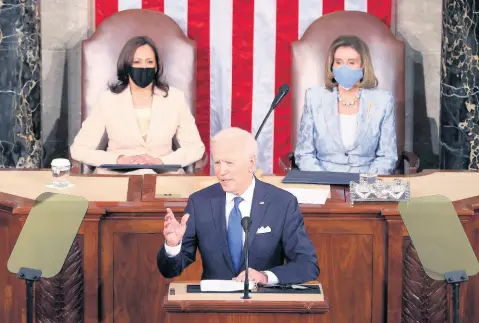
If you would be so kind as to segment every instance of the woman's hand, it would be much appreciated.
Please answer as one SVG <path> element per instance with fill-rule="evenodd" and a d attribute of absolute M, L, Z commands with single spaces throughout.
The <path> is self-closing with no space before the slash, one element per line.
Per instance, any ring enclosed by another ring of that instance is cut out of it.
<path fill-rule="evenodd" d="M 124 156 L 119 156 L 117 159 L 117 164 L 155 164 L 160 165 L 164 163 L 160 160 L 162 159 L 155 158 L 147 154 L 140 154 L 142 155 Z"/>
<path fill-rule="evenodd" d="M 132 156 L 128 156 L 120 155 L 117 159 L 117 161 L 116 159 L 117 164 L 131 164 L 131 162 Z"/>

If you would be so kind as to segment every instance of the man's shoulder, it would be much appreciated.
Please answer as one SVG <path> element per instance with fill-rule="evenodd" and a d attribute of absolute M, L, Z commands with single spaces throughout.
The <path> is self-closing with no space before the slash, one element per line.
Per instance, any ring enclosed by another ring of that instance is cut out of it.
<path fill-rule="evenodd" d="M 278 203 L 283 204 L 288 204 L 293 201 L 296 201 L 296 197 L 289 192 L 283 189 L 276 186 L 260 180 L 256 178 L 256 184 L 259 189 L 267 193 L 268 199 L 273 200 Z M 224 195 L 225 193 L 219 183 L 216 183 L 191 194 L 189 198 L 195 202 L 202 200 L 210 200 L 211 198 L 220 197 Z"/>
<path fill-rule="evenodd" d="M 286 203 L 287 204 L 291 202 L 296 200 L 295 196 L 289 192 L 283 189 L 276 186 L 263 181 L 258 181 L 262 187 L 263 185 L 263 189 L 266 190 L 270 199 L 280 202 L 281 201 Z"/>
<path fill-rule="evenodd" d="M 214 197 L 219 197 L 224 193 L 219 183 L 216 183 L 212 185 L 197 191 L 190 195 L 190 200 L 195 200 L 210 199 Z"/>

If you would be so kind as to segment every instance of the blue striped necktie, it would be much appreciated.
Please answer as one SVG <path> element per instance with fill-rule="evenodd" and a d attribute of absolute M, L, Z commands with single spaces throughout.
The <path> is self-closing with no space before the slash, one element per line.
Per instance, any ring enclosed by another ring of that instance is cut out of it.
<path fill-rule="evenodd" d="M 241 224 L 242 215 L 239 208 L 239 204 L 243 199 L 240 197 L 234 197 L 234 206 L 230 213 L 228 221 L 228 241 L 229 249 L 235 271 L 239 273 L 241 258 L 243 239 L 242 237 L 243 231 Z"/>

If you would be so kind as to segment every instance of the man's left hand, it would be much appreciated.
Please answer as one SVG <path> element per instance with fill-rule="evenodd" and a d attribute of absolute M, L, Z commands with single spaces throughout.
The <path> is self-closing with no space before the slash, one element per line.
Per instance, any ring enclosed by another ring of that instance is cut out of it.
<path fill-rule="evenodd" d="M 249 276 L 248 278 L 251 282 L 256 283 L 261 285 L 265 285 L 268 283 L 268 279 L 267 275 L 261 272 L 256 271 L 255 269 L 249 268 L 248 274 Z M 233 280 L 244 282 L 245 278 L 245 270 L 238 275 L 238 276 L 233 278 Z"/>

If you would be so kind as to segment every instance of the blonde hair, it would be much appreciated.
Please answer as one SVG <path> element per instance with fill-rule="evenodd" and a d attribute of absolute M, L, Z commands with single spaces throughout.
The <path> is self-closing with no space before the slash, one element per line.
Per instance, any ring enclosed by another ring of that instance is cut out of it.
<path fill-rule="evenodd" d="M 339 47 L 348 47 L 352 48 L 358 52 L 361 58 L 361 66 L 364 72 L 363 77 L 357 85 L 359 87 L 368 89 L 378 87 L 378 81 L 375 75 L 370 54 L 369 49 L 366 43 L 358 37 L 353 35 L 343 35 L 336 38 L 332 43 L 328 51 L 328 55 L 325 68 L 325 85 L 330 91 L 338 85 L 334 77 L 332 70 L 334 62 L 334 58 L 336 51 Z"/>

